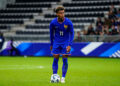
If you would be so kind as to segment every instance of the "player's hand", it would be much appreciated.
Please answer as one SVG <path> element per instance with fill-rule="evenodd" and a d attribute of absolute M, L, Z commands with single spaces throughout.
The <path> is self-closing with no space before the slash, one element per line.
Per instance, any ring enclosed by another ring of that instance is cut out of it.
<path fill-rule="evenodd" d="M 67 46 L 67 52 L 70 52 L 71 48 L 71 46 Z"/>
<path fill-rule="evenodd" d="M 52 51 L 53 46 L 50 46 L 50 50 Z"/>

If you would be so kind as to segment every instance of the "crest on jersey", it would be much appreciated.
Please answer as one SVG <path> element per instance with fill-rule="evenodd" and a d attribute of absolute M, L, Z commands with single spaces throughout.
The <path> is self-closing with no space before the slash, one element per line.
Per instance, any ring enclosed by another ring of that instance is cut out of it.
<path fill-rule="evenodd" d="M 64 25 L 64 28 L 67 29 L 68 27 L 68 25 Z"/>

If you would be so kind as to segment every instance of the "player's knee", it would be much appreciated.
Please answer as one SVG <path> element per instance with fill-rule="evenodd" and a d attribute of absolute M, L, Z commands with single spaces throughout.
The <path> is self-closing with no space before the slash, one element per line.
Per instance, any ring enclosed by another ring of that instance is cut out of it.
<path fill-rule="evenodd" d="M 59 59 L 59 55 L 54 55 L 53 54 L 54 58 Z"/>
<path fill-rule="evenodd" d="M 63 58 L 67 58 L 69 56 L 67 55 L 63 55 Z"/>

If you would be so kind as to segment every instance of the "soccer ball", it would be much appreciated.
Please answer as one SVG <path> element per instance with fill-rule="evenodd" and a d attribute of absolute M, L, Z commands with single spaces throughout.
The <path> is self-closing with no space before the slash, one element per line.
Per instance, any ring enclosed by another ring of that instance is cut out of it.
<path fill-rule="evenodd" d="M 57 74 L 53 74 L 51 77 L 51 83 L 58 83 L 60 80 L 60 76 Z"/>

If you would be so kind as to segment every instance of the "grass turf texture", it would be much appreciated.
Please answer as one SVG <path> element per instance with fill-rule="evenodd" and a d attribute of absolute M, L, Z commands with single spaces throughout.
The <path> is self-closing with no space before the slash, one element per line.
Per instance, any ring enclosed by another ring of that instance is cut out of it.
<path fill-rule="evenodd" d="M 20 57 L 0 57 L 0 86 L 120 86 L 120 59 L 102 58 L 75 58 L 73 57 L 68 59 L 69 65 L 68 72 L 66 78 L 66 82 L 65 84 L 57 83 L 50 83 L 50 79 L 52 72 L 52 66 L 53 58 L 47 57 L 30 57 L 26 58 Z M 61 77 L 62 73 L 62 60 L 60 57 L 59 62 L 59 68 L 58 73 Z"/>

